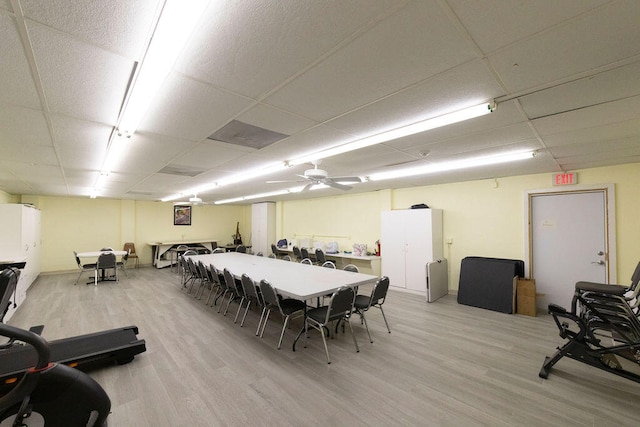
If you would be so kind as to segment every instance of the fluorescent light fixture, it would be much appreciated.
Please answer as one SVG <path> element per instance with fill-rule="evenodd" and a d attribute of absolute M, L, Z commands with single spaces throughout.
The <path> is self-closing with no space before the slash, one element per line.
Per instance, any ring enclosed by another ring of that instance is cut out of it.
<path fill-rule="evenodd" d="M 435 163 L 417 167 L 374 174 L 368 176 L 368 180 L 372 181 L 376 181 L 435 173 L 477 167 L 529 159 L 535 157 L 535 152 L 531 151 L 517 151 L 515 152 L 477 157 L 447 162 Z"/>
<path fill-rule="evenodd" d="M 290 166 L 284 162 L 278 162 L 265 167 L 243 172 L 215 182 L 197 187 L 187 191 L 169 196 L 160 200 L 164 202 L 172 201 L 188 195 L 196 194 L 214 189 L 220 187 L 229 185 L 268 175 L 277 172 L 287 169 Z M 239 200 L 232 200 L 235 201 L 243 200 L 240 197 Z"/>
<path fill-rule="evenodd" d="M 292 189 L 283 189 L 285 190 L 280 190 L 269 192 L 250 195 L 227 199 L 216 201 L 214 203 L 215 205 L 230 203 L 255 199 L 260 198 L 271 197 L 290 193 L 297 192 Z M 297 190 L 301 191 L 302 187 Z"/>
<path fill-rule="evenodd" d="M 178 56 L 181 52 L 209 2 L 205 0 L 191 0 L 187 2 L 179 0 L 166 0 L 147 51 L 140 65 L 135 77 L 118 126 L 119 133 L 129 138 L 134 133 L 149 107 L 155 96 L 171 70 Z"/>
<path fill-rule="evenodd" d="M 374 135 L 348 143 L 291 160 L 288 164 L 295 165 L 303 164 L 367 147 L 440 127 L 470 119 L 488 114 L 494 111 L 497 107 L 494 102 L 490 102 L 477 105 L 461 110 L 421 121 L 408 125 L 393 129 Z"/>

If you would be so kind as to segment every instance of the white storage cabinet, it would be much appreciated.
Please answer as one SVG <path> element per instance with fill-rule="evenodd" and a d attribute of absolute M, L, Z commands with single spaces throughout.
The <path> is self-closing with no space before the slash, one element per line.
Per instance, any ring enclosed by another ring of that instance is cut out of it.
<path fill-rule="evenodd" d="M 252 205 L 252 233 L 251 237 L 252 253 L 262 252 L 267 257 L 271 252 L 271 244 L 276 243 L 275 239 L 276 233 L 275 206 L 275 202 L 265 202 L 261 203 L 256 203 Z"/>
<path fill-rule="evenodd" d="M 381 246 L 382 274 L 389 277 L 391 286 L 422 292 L 426 292 L 426 277 L 425 268 L 426 264 L 443 258 L 442 210 L 433 209 L 414 209 L 410 210 L 404 210 L 382 211 L 381 216 Z"/>
<path fill-rule="evenodd" d="M 20 305 L 26 297 L 27 290 L 40 273 L 41 212 L 37 209 L 20 204 L 0 204 L 0 261 L 7 262 L 19 262 L 26 261 L 25 267 L 21 272 L 20 278 L 18 283 L 15 304 Z M 12 304 L 5 318 L 5 322 L 9 319 L 15 310 Z"/>

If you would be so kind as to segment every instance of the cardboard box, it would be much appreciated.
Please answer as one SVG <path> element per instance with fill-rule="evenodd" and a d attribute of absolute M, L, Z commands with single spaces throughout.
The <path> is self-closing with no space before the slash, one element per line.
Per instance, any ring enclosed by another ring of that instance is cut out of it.
<path fill-rule="evenodd" d="M 536 288 L 534 279 L 525 279 L 519 278 L 517 281 L 517 287 L 516 291 L 517 299 L 517 313 L 519 314 L 536 317 Z"/>

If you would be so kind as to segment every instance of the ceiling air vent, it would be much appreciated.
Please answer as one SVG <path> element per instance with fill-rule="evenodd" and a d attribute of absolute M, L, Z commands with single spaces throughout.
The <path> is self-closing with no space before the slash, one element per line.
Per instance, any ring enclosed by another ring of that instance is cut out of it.
<path fill-rule="evenodd" d="M 268 146 L 289 136 L 288 135 L 272 131 L 235 120 L 233 120 L 208 137 L 208 139 L 256 149 L 260 149 Z"/>

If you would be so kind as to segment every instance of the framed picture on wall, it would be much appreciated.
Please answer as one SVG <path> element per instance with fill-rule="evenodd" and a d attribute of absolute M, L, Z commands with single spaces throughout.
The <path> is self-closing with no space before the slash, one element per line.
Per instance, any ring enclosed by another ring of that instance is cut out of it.
<path fill-rule="evenodd" d="M 192 219 L 192 206 L 184 205 L 175 205 L 174 208 L 174 225 L 185 225 L 190 226 Z"/>

